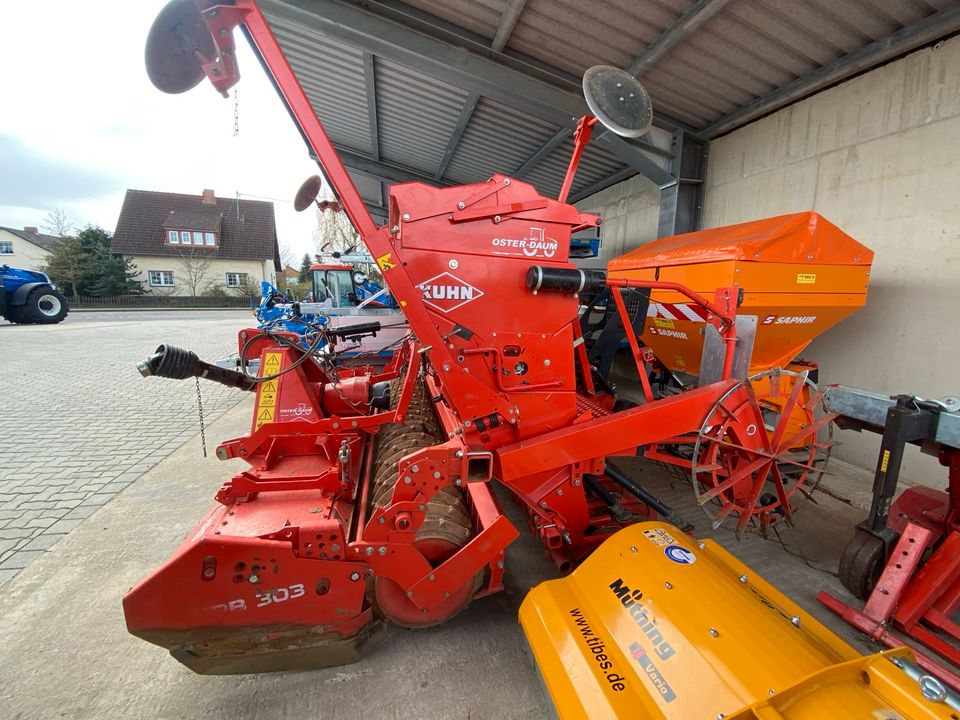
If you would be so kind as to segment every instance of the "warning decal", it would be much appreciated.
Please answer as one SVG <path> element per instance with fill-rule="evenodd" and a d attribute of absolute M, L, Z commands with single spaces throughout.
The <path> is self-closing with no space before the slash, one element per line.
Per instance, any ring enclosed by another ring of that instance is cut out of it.
<path fill-rule="evenodd" d="M 254 430 L 259 429 L 264 423 L 273 422 L 275 417 L 279 382 L 275 379 L 266 381 L 260 385 L 256 409 L 254 414 L 255 420 Z M 265 354 L 261 371 L 261 376 L 273 375 L 279 372 L 282 366 L 282 354 L 278 352 L 269 352 Z"/>
<path fill-rule="evenodd" d="M 386 271 L 394 268 L 397 265 L 391 261 L 391 253 L 386 254 L 381 256 L 375 259 L 378 265 L 382 271 Z"/>
<path fill-rule="evenodd" d="M 263 371 L 261 372 L 261 376 L 273 374 L 279 371 L 281 360 L 281 354 L 277 352 L 271 352 L 265 354 Z"/>
<path fill-rule="evenodd" d="M 797 274 L 796 281 L 799 284 L 816 284 L 816 274 L 802 274 Z"/>

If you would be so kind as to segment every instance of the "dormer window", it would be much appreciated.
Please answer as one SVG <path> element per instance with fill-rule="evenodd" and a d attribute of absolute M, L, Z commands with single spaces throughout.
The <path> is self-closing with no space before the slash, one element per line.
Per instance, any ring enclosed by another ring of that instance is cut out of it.
<path fill-rule="evenodd" d="M 179 246 L 193 246 L 213 248 L 217 247 L 218 243 L 218 237 L 216 232 L 192 230 L 167 230 L 167 244 Z"/>

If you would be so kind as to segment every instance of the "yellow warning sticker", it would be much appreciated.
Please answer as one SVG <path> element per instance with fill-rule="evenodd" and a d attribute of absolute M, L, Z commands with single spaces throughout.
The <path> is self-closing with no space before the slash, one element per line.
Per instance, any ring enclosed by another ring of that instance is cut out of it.
<path fill-rule="evenodd" d="M 674 544 L 675 541 L 674 537 L 665 531 L 659 528 L 652 529 L 646 529 L 642 531 L 643 535 L 652 543 L 658 547 L 662 547 Z"/>
<path fill-rule="evenodd" d="M 265 357 L 261 376 L 274 374 L 279 371 L 281 363 L 281 353 L 277 352 L 270 352 L 265 354 Z"/>
<path fill-rule="evenodd" d="M 890 456 L 890 450 L 884 450 L 882 457 L 880 469 L 882 473 L 886 473 Z"/>
<path fill-rule="evenodd" d="M 258 407 L 263 408 L 274 408 L 276 405 L 276 392 L 268 393 L 262 390 L 261 391 Z"/>
<path fill-rule="evenodd" d="M 675 362 L 678 367 L 684 368 L 685 366 L 685 362 L 683 356 L 677 355 L 675 355 Z"/>
<path fill-rule="evenodd" d="M 816 280 L 816 274 L 809 274 L 801 273 L 796 275 L 796 280 L 797 284 L 815 284 Z"/>
<path fill-rule="evenodd" d="M 261 384 L 255 412 L 255 429 L 259 429 L 265 423 L 274 421 L 279 382 L 275 379 Z M 265 354 L 261 371 L 261 376 L 273 375 L 279 372 L 282 366 L 282 354 L 278 352 L 269 352 Z"/>
<path fill-rule="evenodd" d="M 653 320 L 654 324 L 661 328 L 674 329 L 675 326 L 673 321 L 674 320 L 656 317 Z"/>
<path fill-rule="evenodd" d="M 391 260 L 392 254 L 388 253 L 375 259 L 378 265 L 382 271 L 393 269 L 397 265 Z"/>

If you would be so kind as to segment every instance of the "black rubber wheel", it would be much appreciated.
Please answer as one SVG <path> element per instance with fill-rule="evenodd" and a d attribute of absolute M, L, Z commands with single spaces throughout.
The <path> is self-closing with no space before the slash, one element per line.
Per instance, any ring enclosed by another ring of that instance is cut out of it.
<path fill-rule="evenodd" d="M 22 306 L 8 306 L 4 312 L 3 316 L 10 322 L 16 324 L 24 324 L 29 322 L 23 317 Z"/>
<path fill-rule="evenodd" d="M 62 293 L 50 286 L 42 286 L 33 289 L 29 294 L 21 312 L 26 321 L 41 324 L 53 324 L 61 322 L 67 315 L 69 311 L 66 299 Z"/>
<path fill-rule="evenodd" d="M 864 530 L 858 529 L 853 539 L 848 543 L 841 556 L 839 567 L 839 578 L 844 587 L 861 600 L 867 600 L 874 588 L 886 564 L 886 546 L 883 540 Z"/>

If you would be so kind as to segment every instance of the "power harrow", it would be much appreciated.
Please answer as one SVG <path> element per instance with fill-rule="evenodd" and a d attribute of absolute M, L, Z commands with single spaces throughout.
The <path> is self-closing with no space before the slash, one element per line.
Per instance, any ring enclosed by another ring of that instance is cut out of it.
<path fill-rule="evenodd" d="M 724 707 L 757 702 L 755 683 L 742 678 L 751 664 L 703 648 L 716 636 L 730 654 L 749 632 L 749 613 L 761 615 L 791 683 L 830 664 L 845 663 L 842 678 L 890 680 L 886 661 L 857 665 L 855 653 L 819 627 L 801 634 L 794 607 L 720 551 L 707 558 L 682 532 L 661 524 L 636 524 L 659 516 L 687 524 L 615 464 L 617 457 L 641 454 L 685 472 L 717 525 L 728 520 L 740 532 L 789 521 L 824 469 L 831 418 L 813 381 L 814 366 L 787 364 L 812 338 L 863 304 L 872 253 L 821 218 L 807 214 L 671 238 L 612 264 L 609 273 L 578 269 L 569 262 L 570 234 L 598 227 L 602 220 L 565 202 L 582 152 L 597 121 L 628 138 L 645 132 L 651 113 L 646 93 L 632 77 L 614 68 L 591 69 L 584 81 L 590 111 L 577 125 L 573 155 L 558 199 L 543 197 L 529 184 L 497 173 L 481 184 L 441 188 L 412 183 L 391 186 L 389 223 L 377 228 L 256 3 L 173 0 L 158 16 L 147 43 L 147 72 L 160 90 L 183 93 L 207 78 L 223 94 L 238 81 L 233 30 L 245 33 L 406 317 L 411 331 L 385 368 L 341 365 L 305 346 L 298 334 L 267 328 L 240 331 L 245 354 L 260 361 L 257 377 L 207 364 L 188 351 L 162 345 L 140 368 L 144 374 L 171 378 L 206 377 L 256 394 L 249 434 L 220 443 L 216 455 L 248 464 L 217 491 L 216 502 L 167 563 L 130 591 L 123 601 L 129 631 L 164 648 L 197 673 L 232 673 L 311 668 L 349 663 L 366 653 L 390 624 L 417 629 L 445 622 L 476 599 L 503 589 L 505 548 L 518 536 L 491 489 L 498 482 L 522 504 L 529 526 L 562 572 L 571 570 L 607 541 L 596 557 L 570 576 L 570 594 L 587 597 L 573 585 L 601 568 L 611 609 L 630 611 L 627 624 L 609 615 L 611 634 L 638 627 L 645 636 L 632 660 L 617 654 L 618 668 L 641 662 L 630 687 L 654 681 L 647 705 L 669 703 L 651 663 L 678 677 L 669 659 L 684 652 L 690 678 L 717 676 Z M 580 298 L 603 293 L 627 340 L 643 397 L 625 403 L 589 356 Z M 522 618 L 543 671 L 574 672 L 544 644 L 581 626 L 538 626 L 533 619 L 550 591 L 533 593 Z M 708 608 L 698 599 L 706 592 L 720 615 L 738 619 L 714 631 L 682 622 L 669 591 L 682 586 L 689 607 Z M 570 675 L 583 697 L 599 697 L 594 681 L 613 694 L 626 679 L 611 680 L 588 642 L 584 673 Z M 760 707 L 735 717 L 783 717 Z M 890 667 L 909 669 L 910 657 L 898 652 Z M 631 556 L 646 560 L 641 578 Z M 669 627 L 688 640 L 665 637 Z M 830 289 L 811 292 L 825 278 Z"/>

